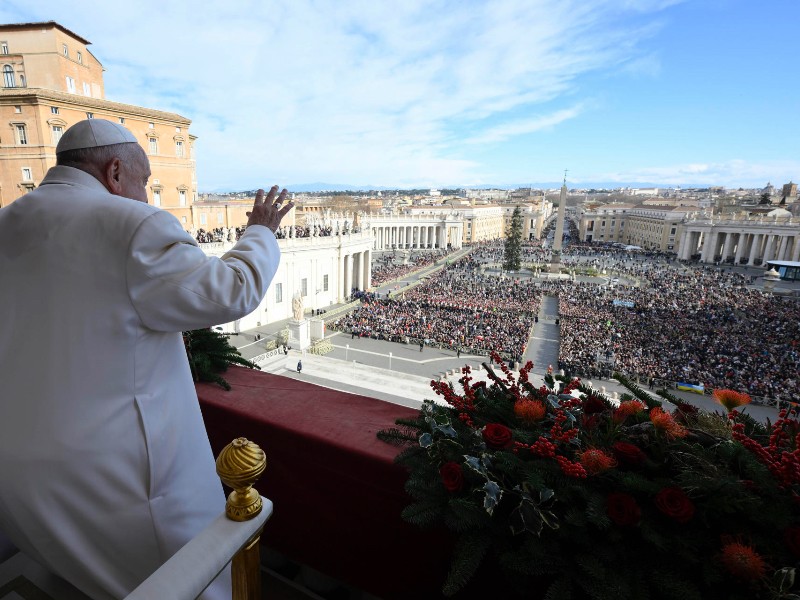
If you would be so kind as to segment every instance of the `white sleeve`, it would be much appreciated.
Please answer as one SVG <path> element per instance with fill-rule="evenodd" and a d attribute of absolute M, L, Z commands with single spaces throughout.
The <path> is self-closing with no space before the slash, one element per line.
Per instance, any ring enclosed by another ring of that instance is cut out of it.
<path fill-rule="evenodd" d="M 206 256 L 191 236 L 185 232 L 175 217 L 167 212 L 159 211 L 146 218 L 137 229 L 131 240 L 127 263 L 127 281 L 129 297 L 145 327 L 158 331 L 175 332 L 200 328 L 241 318 L 256 309 L 263 298 L 279 264 L 280 251 L 273 233 L 265 226 L 250 226 L 234 247 L 220 258 Z"/>

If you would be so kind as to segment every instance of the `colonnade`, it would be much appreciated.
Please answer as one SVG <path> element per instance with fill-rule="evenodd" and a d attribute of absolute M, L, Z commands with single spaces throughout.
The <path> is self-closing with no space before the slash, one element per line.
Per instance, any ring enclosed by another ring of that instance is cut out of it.
<path fill-rule="evenodd" d="M 344 253 L 340 255 L 338 262 L 339 275 L 338 279 L 340 287 L 338 297 L 342 300 L 351 295 L 352 290 L 355 288 L 362 291 L 371 288 L 371 258 L 372 249 L 359 252 Z"/>
<path fill-rule="evenodd" d="M 800 226 L 789 226 L 756 227 L 745 230 L 740 227 L 735 230 L 721 226 L 712 226 L 688 227 L 683 233 L 678 250 L 678 259 L 688 260 L 700 251 L 700 261 L 704 263 L 723 262 L 732 258 L 734 264 L 754 265 L 760 258 L 760 265 L 774 260 L 792 261 L 796 262 L 800 260 Z"/>
<path fill-rule="evenodd" d="M 462 247 L 463 227 L 462 223 L 457 225 L 449 224 L 437 224 L 381 225 L 372 227 L 374 238 L 374 249 L 379 250 L 391 249 L 395 247 L 399 249 L 444 248 L 449 244 L 456 249 Z"/>

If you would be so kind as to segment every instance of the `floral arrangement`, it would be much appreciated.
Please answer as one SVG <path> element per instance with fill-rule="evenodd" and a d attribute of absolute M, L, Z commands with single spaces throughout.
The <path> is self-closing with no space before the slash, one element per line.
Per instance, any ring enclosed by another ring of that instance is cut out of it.
<path fill-rule="evenodd" d="M 404 447 L 396 460 L 411 471 L 406 488 L 413 500 L 403 513 L 403 519 L 423 527 L 445 526 L 456 536 L 451 566 L 442 591 L 451 596 L 463 588 L 484 562 L 491 562 L 490 573 L 502 573 L 504 586 L 520 596 L 555 599 L 800 599 L 793 577 L 800 554 L 800 426 L 796 409 L 781 412 L 777 422 L 764 426 L 741 410 L 750 397 L 731 390 L 715 390 L 714 397 L 727 412 L 707 413 L 663 392 L 677 408 L 667 411 L 661 402 L 620 376 L 631 392 L 617 404 L 576 380 L 546 378 L 546 385 L 536 389 L 527 379 L 533 363 L 525 364 L 516 380 L 498 355 L 491 356 L 503 374 L 484 364 L 491 381 L 474 383 L 468 366 L 463 367 L 460 392 L 444 381 L 430 384 L 447 405 L 426 401 L 416 419 L 398 419 L 397 427 L 379 432 L 380 439 Z"/>

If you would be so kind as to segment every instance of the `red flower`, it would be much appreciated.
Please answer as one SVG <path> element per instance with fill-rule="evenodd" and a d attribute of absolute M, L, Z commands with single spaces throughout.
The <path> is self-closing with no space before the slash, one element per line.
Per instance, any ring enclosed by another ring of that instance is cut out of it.
<path fill-rule="evenodd" d="M 671 414 L 658 407 L 650 410 L 650 418 L 656 429 L 663 432 L 670 439 L 686 437 L 689 431 L 683 426 L 675 422 Z"/>
<path fill-rule="evenodd" d="M 594 448 L 590 448 L 579 454 L 579 460 L 589 475 L 595 475 L 616 466 L 616 460 L 604 450 Z"/>
<path fill-rule="evenodd" d="M 729 542 L 723 546 L 720 560 L 723 566 L 733 575 L 739 579 L 744 580 L 752 580 L 759 579 L 764 576 L 767 566 L 763 558 L 751 547 L 739 542 Z"/>
<path fill-rule="evenodd" d="M 752 401 L 751 397 L 745 393 L 741 393 L 728 389 L 717 389 L 712 392 L 712 398 L 718 403 L 725 407 L 729 411 L 733 410 L 740 406 L 748 404 Z"/>
<path fill-rule="evenodd" d="M 796 526 L 788 527 L 784 532 L 784 542 L 795 557 L 800 557 L 800 527 Z"/>
<path fill-rule="evenodd" d="M 661 512 L 679 523 L 687 523 L 693 516 L 695 511 L 695 507 L 691 501 L 686 495 L 683 490 L 677 487 L 667 487 L 659 491 L 655 497 L 655 505 Z"/>
<path fill-rule="evenodd" d="M 543 402 L 539 400 L 518 400 L 514 406 L 514 411 L 517 417 L 522 421 L 526 423 L 532 423 L 540 420 L 546 415 L 546 409 Z"/>
<path fill-rule="evenodd" d="M 510 429 L 502 424 L 490 423 L 485 426 L 482 434 L 484 440 L 489 447 L 493 449 L 501 449 L 509 447 L 512 442 L 512 433 Z"/>
<path fill-rule="evenodd" d="M 627 493 L 610 493 L 607 498 L 607 515 L 614 523 L 620 526 L 632 526 L 637 524 L 641 517 L 641 511 L 635 499 Z"/>
<path fill-rule="evenodd" d="M 638 466 L 644 463 L 646 459 L 645 453 L 637 446 L 627 442 L 619 441 L 612 444 L 612 450 L 616 458 L 621 464 L 629 466 Z"/>
<path fill-rule="evenodd" d="M 445 488 L 450 492 L 456 492 L 462 489 L 463 485 L 463 473 L 460 465 L 455 462 L 451 461 L 442 465 L 440 469 L 440 474 Z"/>
<path fill-rule="evenodd" d="M 628 417 L 641 412 L 647 407 L 639 400 L 633 400 L 620 403 L 619 407 L 614 410 L 613 415 L 614 421 L 618 423 L 624 422 Z"/>

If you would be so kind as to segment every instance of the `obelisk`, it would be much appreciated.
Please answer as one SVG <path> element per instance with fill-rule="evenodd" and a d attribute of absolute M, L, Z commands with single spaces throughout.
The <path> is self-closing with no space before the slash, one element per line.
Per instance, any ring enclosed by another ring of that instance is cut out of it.
<path fill-rule="evenodd" d="M 567 171 L 565 170 L 564 180 L 560 192 L 560 196 L 556 223 L 556 227 L 552 249 L 552 257 L 550 265 L 550 273 L 559 273 L 561 266 L 560 258 L 562 247 L 562 242 L 564 227 L 566 199 L 567 192 L 566 179 L 566 175 Z"/>

